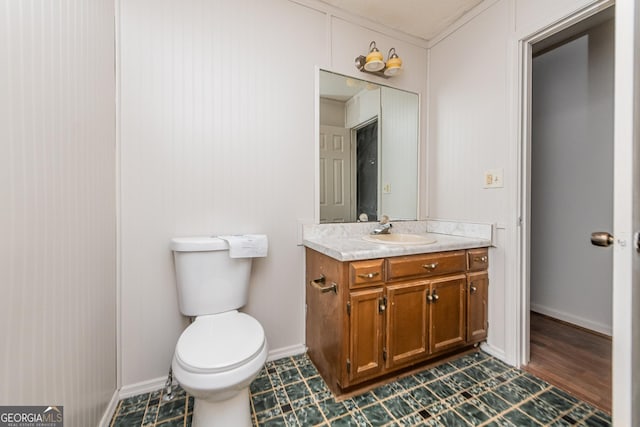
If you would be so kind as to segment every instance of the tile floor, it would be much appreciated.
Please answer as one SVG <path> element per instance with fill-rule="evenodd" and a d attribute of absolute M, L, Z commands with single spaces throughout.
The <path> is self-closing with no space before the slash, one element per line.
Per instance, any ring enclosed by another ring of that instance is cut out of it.
<path fill-rule="evenodd" d="M 356 396 L 337 402 L 310 360 L 304 355 L 269 362 L 251 386 L 251 409 L 254 425 L 261 426 L 509 426 L 610 426 L 611 422 L 609 415 L 525 372 L 511 367 L 482 352 L 475 352 Z M 173 401 L 162 401 L 162 390 L 121 400 L 110 426 L 190 427 L 194 400 L 179 388 Z"/>

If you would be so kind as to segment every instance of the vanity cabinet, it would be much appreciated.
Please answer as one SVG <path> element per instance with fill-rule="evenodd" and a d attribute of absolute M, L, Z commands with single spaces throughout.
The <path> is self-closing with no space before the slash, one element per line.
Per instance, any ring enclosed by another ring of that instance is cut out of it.
<path fill-rule="evenodd" d="M 307 310 L 306 329 L 308 353 L 330 388 L 337 394 L 397 371 L 467 347 L 485 339 L 487 334 L 488 254 L 487 248 L 342 262 L 307 247 L 306 260 L 307 289 L 306 296 Z"/>

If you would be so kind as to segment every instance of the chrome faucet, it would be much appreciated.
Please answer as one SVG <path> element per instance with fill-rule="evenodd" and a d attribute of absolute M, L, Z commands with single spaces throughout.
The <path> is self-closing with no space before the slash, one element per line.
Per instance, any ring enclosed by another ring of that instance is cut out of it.
<path fill-rule="evenodd" d="M 380 234 L 390 234 L 390 233 L 392 226 L 387 215 L 383 215 L 380 221 L 380 222 L 376 228 L 375 227 L 371 233 L 371 234 L 375 235 Z"/>

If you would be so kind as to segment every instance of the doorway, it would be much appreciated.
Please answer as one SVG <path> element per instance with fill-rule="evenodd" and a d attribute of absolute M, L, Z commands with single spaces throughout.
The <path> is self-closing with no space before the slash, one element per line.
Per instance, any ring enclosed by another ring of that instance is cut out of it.
<path fill-rule="evenodd" d="M 592 247 L 588 238 L 592 231 L 613 229 L 613 132 L 614 30 L 613 11 L 610 7 L 532 46 L 529 172 L 529 204 L 530 228 L 527 252 L 529 256 L 529 292 L 527 296 L 531 311 L 529 319 L 530 356 L 525 369 L 611 413 L 612 255 L 612 251 Z"/>
<path fill-rule="evenodd" d="M 376 119 L 355 130 L 356 138 L 356 193 L 357 197 L 356 204 L 356 211 L 359 218 L 363 214 L 366 214 L 368 221 L 377 221 L 378 203 L 378 196 L 377 192 L 378 184 L 378 120 Z"/>

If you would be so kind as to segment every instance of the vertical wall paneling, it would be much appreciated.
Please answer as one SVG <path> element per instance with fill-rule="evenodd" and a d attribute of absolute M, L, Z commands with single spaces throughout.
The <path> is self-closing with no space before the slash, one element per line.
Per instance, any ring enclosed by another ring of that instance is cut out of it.
<path fill-rule="evenodd" d="M 516 187 L 514 182 L 505 182 L 505 188 L 488 190 L 482 188 L 483 170 L 504 166 L 507 177 L 509 144 L 507 128 L 507 90 L 508 68 L 507 53 L 509 30 L 508 1 L 501 1 L 484 11 L 430 49 L 429 118 L 429 162 L 427 168 L 429 179 L 429 217 L 478 222 L 507 224 L 510 217 L 507 205 L 508 190 Z M 507 342 L 505 323 L 500 320 L 504 317 L 505 307 L 501 296 L 508 292 L 504 281 L 499 279 L 503 274 L 492 267 L 505 264 L 500 257 L 509 255 L 503 247 L 492 250 L 491 288 L 489 310 L 490 325 L 488 342 L 498 355 L 504 355 Z M 508 243 L 508 233 L 516 231 L 510 228 L 497 236 L 499 242 Z"/>
<path fill-rule="evenodd" d="M 568 16 L 572 13 L 591 4 L 598 3 L 598 0 L 540 0 L 536 1 L 528 0 L 512 0 L 514 4 L 514 28 L 519 35 L 526 36 L 537 32 L 564 17 Z"/>
<path fill-rule="evenodd" d="M 74 426 L 96 425 L 115 391 L 116 384 L 115 337 L 115 210 L 114 3 L 107 1 L 86 2 L 74 0 L 47 2 L 5 0 L 0 2 L 0 205 L 0 234 L 3 238 L 0 254 L 0 379 L 0 405 L 64 405 L 65 425 Z"/>
<path fill-rule="evenodd" d="M 380 213 L 396 219 L 416 219 L 417 207 L 417 181 L 412 178 L 418 176 L 418 169 L 419 107 L 419 96 L 413 93 L 390 90 L 386 87 L 381 87 L 381 116 L 380 120 L 382 144 L 381 163 L 381 202 Z"/>
<path fill-rule="evenodd" d="M 173 265 L 168 243 L 174 235 L 263 232 L 271 239 L 268 258 L 254 260 L 249 306 L 244 308 L 264 325 L 271 350 L 302 347 L 304 338 L 303 289 L 299 278 L 304 254 L 297 245 L 297 218 L 312 217 L 314 176 L 314 81 L 318 50 L 324 43 L 324 14 L 286 1 L 244 1 L 204 2 L 134 1 L 121 4 L 121 96 L 122 346 L 122 381 L 125 386 L 166 375 L 176 342 L 186 323 L 177 306 Z"/>
<path fill-rule="evenodd" d="M 507 55 L 509 29 L 507 1 L 502 1 L 485 11 L 431 49 L 430 78 L 430 97 L 432 104 L 429 109 L 429 211 L 430 217 L 495 222 L 506 222 L 506 189 L 483 190 L 483 173 L 485 169 L 503 167 L 507 161 L 506 107 L 508 70 Z"/>
<path fill-rule="evenodd" d="M 314 218 L 316 155 L 315 93 L 316 69 L 330 64 L 339 72 L 347 68 L 354 74 L 353 58 L 369 46 L 371 31 L 342 20 L 338 31 L 333 15 L 287 0 L 198 1 L 135 0 L 122 2 L 120 23 L 121 161 L 121 204 L 122 382 L 125 387 L 166 375 L 176 342 L 186 323 L 177 308 L 173 266 L 168 244 L 171 237 L 178 235 L 256 232 L 269 235 L 269 257 L 254 260 L 250 301 L 244 309 L 263 324 L 273 357 L 304 349 L 304 252 L 297 245 L 298 218 Z M 393 42 L 407 64 L 405 76 L 393 83 L 421 94 L 426 83 L 426 48 L 385 38 L 385 47 Z M 359 48 L 344 51 L 355 40 Z"/>

